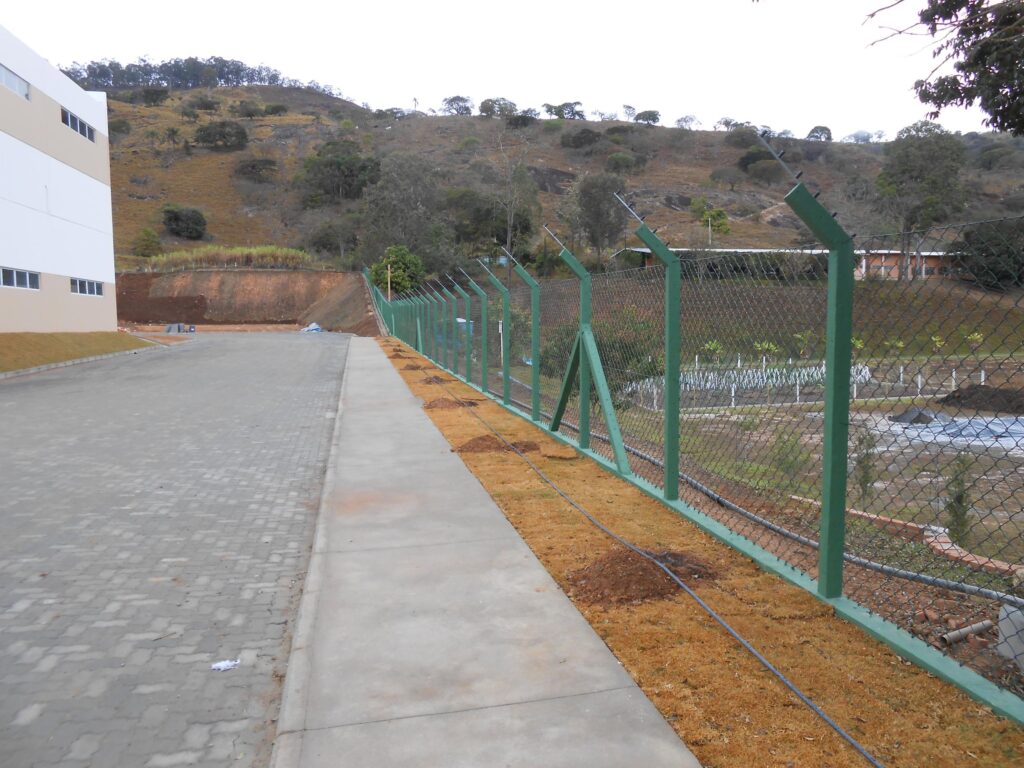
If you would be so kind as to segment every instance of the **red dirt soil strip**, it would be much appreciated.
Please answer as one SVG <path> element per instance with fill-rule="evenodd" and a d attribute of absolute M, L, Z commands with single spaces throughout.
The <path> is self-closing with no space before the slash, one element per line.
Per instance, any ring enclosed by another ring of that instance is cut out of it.
<path fill-rule="evenodd" d="M 168 274 L 156 273 L 121 273 L 116 280 L 119 321 L 126 323 L 251 324 L 285 323 L 303 325 L 315 321 L 326 330 L 347 332 L 368 336 L 376 335 L 378 330 L 362 277 L 354 273 L 272 270 L 204 270 Z"/>
<path fill-rule="evenodd" d="M 463 453 L 510 452 L 517 451 L 521 453 L 539 451 L 541 447 L 534 441 L 516 441 L 510 446 L 492 434 L 486 434 L 471 439 L 457 448 L 456 452 Z"/>
<path fill-rule="evenodd" d="M 629 549 L 618 547 L 584 568 L 567 574 L 567 580 L 571 586 L 571 596 L 591 605 L 604 606 L 641 603 L 645 601 L 668 598 L 680 592 L 678 585 L 654 563 Z M 716 574 L 698 558 L 678 552 L 653 553 L 659 560 L 663 562 L 681 579 L 692 587 L 702 580 L 716 579 Z"/>
<path fill-rule="evenodd" d="M 478 407 L 478 402 L 470 400 L 457 400 L 450 398 L 439 398 L 429 402 L 423 406 L 426 409 L 452 409 L 470 407 Z"/>

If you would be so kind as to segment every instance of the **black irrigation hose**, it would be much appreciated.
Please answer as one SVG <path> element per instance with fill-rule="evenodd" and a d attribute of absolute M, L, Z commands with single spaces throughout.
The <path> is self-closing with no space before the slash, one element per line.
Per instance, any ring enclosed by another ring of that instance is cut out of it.
<path fill-rule="evenodd" d="M 733 628 L 663 562 L 651 553 L 629 542 L 606 527 L 547 476 L 528 456 L 509 441 L 472 408 L 471 414 L 530 467 L 536 475 L 569 504 L 609 537 L 628 549 L 653 563 L 667 575 L 684 591 L 717 623 L 760 663 L 781 682 L 803 703 L 875 768 L 884 768 L 883 764 L 830 717 L 751 644 Z M 461 399 L 442 383 L 442 388 L 455 399 Z"/>
<path fill-rule="evenodd" d="M 898 568 L 855 555 L 844 551 L 843 560 L 852 564 L 896 578 L 973 596 L 986 598 L 1003 604 L 1024 608 L 1024 598 L 996 590 Z M 818 541 L 797 533 L 755 514 L 731 501 L 696 479 L 684 473 L 680 473 L 679 478 L 696 490 L 718 504 L 775 533 L 805 546 L 818 550 L 820 546 Z M 625 443 L 625 451 L 655 466 L 664 467 L 662 461 Z M 608 436 L 593 431 L 590 436 L 603 442 L 610 442 Z M 563 419 L 562 425 L 578 433 L 578 426 Z M 521 408 L 528 408 L 521 402 L 513 399 L 512 402 Z"/>

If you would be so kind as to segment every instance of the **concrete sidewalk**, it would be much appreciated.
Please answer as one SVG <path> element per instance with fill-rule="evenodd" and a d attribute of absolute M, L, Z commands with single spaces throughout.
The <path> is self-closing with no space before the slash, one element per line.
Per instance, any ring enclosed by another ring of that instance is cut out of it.
<path fill-rule="evenodd" d="M 544 766 L 549 767 L 698 766 L 694 758 L 556 584 L 428 418 L 373 339 L 352 338 L 312 557 L 289 662 L 273 763 L 276 768 L 318 768 L 322 766 L 446 766 Z"/>

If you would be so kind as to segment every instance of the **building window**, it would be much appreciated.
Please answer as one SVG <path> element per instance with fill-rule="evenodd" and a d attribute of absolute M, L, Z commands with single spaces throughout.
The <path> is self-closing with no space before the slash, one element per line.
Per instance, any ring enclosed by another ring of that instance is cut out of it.
<path fill-rule="evenodd" d="M 82 279 L 70 278 L 70 289 L 72 293 L 83 295 L 103 296 L 103 286 L 102 282 L 92 281 Z"/>
<path fill-rule="evenodd" d="M 0 63 L 0 81 L 4 86 L 18 94 L 27 100 L 30 98 L 30 90 L 28 82 Z"/>
<path fill-rule="evenodd" d="M 34 290 L 39 290 L 39 273 L 9 268 L 0 268 L 0 286 L 8 288 L 20 288 Z"/>
<path fill-rule="evenodd" d="M 95 129 L 77 116 L 66 109 L 61 108 L 61 119 L 62 123 L 90 141 L 95 142 Z"/>

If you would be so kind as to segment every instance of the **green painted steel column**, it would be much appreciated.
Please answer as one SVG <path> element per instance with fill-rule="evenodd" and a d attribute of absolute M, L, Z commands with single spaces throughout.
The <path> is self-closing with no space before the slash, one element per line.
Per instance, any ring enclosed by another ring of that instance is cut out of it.
<path fill-rule="evenodd" d="M 450 318 L 450 331 L 448 334 L 448 352 L 446 355 L 446 367 L 457 375 L 458 363 L 458 330 L 456 316 L 457 318 L 457 298 L 447 288 L 444 284 L 438 281 L 438 285 L 446 298 L 450 309 L 449 317 L 445 319 L 447 323 Z"/>
<path fill-rule="evenodd" d="M 531 301 L 531 417 L 534 421 L 541 421 L 540 363 L 540 285 L 518 262 L 514 262 L 514 271 L 530 287 Z"/>
<path fill-rule="evenodd" d="M 456 282 L 449 276 L 453 289 L 465 300 L 464 344 L 465 364 L 464 373 L 462 377 L 466 383 L 471 383 L 472 369 L 472 359 L 471 355 L 472 351 L 470 322 L 471 318 L 471 296 Z"/>
<path fill-rule="evenodd" d="M 591 328 L 592 312 L 592 283 L 590 274 L 569 250 L 563 247 L 559 255 L 579 280 L 580 300 L 580 315 L 579 319 L 580 333 L 577 341 L 582 347 L 582 333 Z M 578 438 L 580 447 L 587 450 L 590 446 L 590 411 L 591 373 L 589 356 L 581 348 L 579 362 L 579 434 Z"/>
<path fill-rule="evenodd" d="M 463 273 L 469 281 L 470 288 L 475 292 L 480 300 L 481 306 L 481 364 L 480 387 L 483 392 L 489 392 L 488 385 L 488 374 L 489 370 L 488 351 L 488 297 L 486 291 L 480 286 L 467 274 L 463 270 Z"/>
<path fill-rule="evenodd" d="M 666 268 L 664 310 L 665 335 L 664 364 L 664 466 L 663 485 L 664 495 L 667 500 L 676 500 L 679 496 L 679 473 L 680 417 L 679 413 L 680 383 L 681 320 L 680 316 L 681 266 L 678 258 L 645 224 L 641 224 L 635 233 L 651 250 Z"/>
<path fill-rule="evenodd" d="M 511 382 L 510 365 L 511 317 L 510 296 L 508 288 L 480 261 L 482 267 L 487 273 L 489 282 L 499 291 L 502 301 L 502 325 L 500 337 L 502 364 L 502 403 L 508 406 L 511 402 L 511 393 L 510 388 Z"/>
<path fill-rule="evenodd" d="M 849 420 L 850 372 L 852 360 L 852 317 L 854 278 L 854 256 L 852 239 L 801 183 L 786 195 L 786 202 L 811 230 L 829 249 L 828 276 L 828 303 L 826 327 L 826 367 L 822 494 L 818 590 L 823 598 L 836 598 L 842 594 L 843 556 L 845 540 L 846 496 Z"/>
<path fill-rule="evenodd" d="M 433 305 L 434 316 L 433 331 L 434 336 L 437 342 L 435 349 L 435 354 L 434 361 L 439 364 L 443 364 L 444 356 L 446 349 L 445 326 L 444 324 L 446 304 L 434 287 L 429 285 L 429 297 Z"/>

